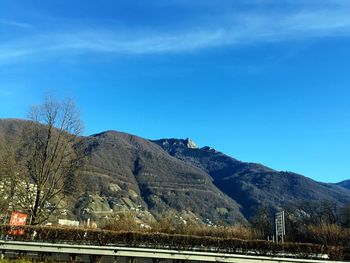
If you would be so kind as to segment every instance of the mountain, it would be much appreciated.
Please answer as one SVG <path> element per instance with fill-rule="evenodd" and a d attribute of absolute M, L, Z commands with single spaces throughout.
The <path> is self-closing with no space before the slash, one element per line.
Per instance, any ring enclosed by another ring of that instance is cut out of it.
<path fill-rule="evenodd" d="M 146 223 L 154 219 L 160 219 L 167 215 L 176 215 L 187 220 L 209 223 L 239 223 L 244 222 L 251 217 L 255 210 L 263 206 L 267 206 L 272 210 L 276 210 L 293 202 L 304 202 L 326 200 L 334 202 L 340 205 L 350 202 L 350 190 L 339 185 L 322 183 L 294 173 L 277 171 L 260 164 L 243 162 L 226 155 L 209 147 L 199 148 L 191 139 L 164 139 L 152 141 L 128 134 L 115 131 L 108 131 L 82 138 L 84 143 L 86 156 L 85 163 L 79 173 L 78 181 L 65 204 L 68 218 L 84 220 L 88 218 L 98 221 L 107 219 L 119 212 L 132 211 L 140 221 Z M 9 137 L 19 133 L 24 124 L 23 120 L 8 119 L 0 120 L 0 136 Z"/>
<path fill-rule="evenodd" d="M 212 179 L 206 172 L 193 165 L 173 157 L 156 144 L 150 141 L 129 134 L 112 131 L 108 131 L 85 138 L 87 145 L 87 163 L 82 172 L 86 185 L 90 186 L 89 192 L 98 190 L 102 195 L 113 199 L 113 206 L 135 204 L 142 209 L 146 209 L 159 218 L 163 215 L 165 211 L 173 210 L 179 213 L 188 213 L 197 215 L 202 220 L 208 220 L 216 222 L 223 221 L 235 222 L 244 220 L 237 203 L 224 194 L 213 184 Z"/>
<path fill-rule="evenodd" d="M 294 202 L 328 200 L 336 203 L 342 205 L 350 201 L 350 191 L 336 185 L 317 182 L 301 175 L 290 172 L 280 172 L 259 164 L 242 162 L 228 156 L 209 147 L 198 148 L 194 147 L 188 147 L 188 143 L 195 144 L 189 139 L 184 140 L 170 139 L 163 139 L 154 141 L 171 155 L 178 159 L 194 165 L 207 172 L 212 178 L 215 185 L 223 192 L 236 201 L 242 207 L 241 211 L 247 218 L 251 217 L 257 207 L 266 206 L 275 209 L 279 208 Z"/>
<path fill-rule="evenodd" d="M 336 184 L 338 185 L 345 188 L 350 190 L 350 180 L 346 180 L 338 183 Z"/>

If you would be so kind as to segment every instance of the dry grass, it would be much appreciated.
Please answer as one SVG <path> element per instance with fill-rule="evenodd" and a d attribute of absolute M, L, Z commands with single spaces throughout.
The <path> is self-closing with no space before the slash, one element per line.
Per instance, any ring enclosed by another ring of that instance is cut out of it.
<path fill-rule="evenodd" d="M 253 229 L 248 227 L 242 226 L 215 226 L 217 227 L 202 225 L 185 225 L 183 224 L 176 227 L 169 224 L 164 224 L 162 221 L 153 225 L 150 232 L 154 232 L 170 234 L 180 234 L 194 236 L 202 236 L 224 238 L 237 238 L 247 240 L 255 240 L 260 238 L 257 232 Z"/>
<path fill-rule="evenodd" d="M 350 230 L 346 228 L 343 228 L 335 224 L 322 224 L 318 226 L 312 225 L 311 225 L 307 227 L 307 235 L 306 239 L 311 239 L 307 241 L 314 243 L 318 243 L 326 245 L 340 245 L 346 247 L 350 247 Z"/>
<path fill-rule="evenodd" d="M 135 213 L 129 212 L 125 212 L 127 213 L 119 213 L 113 216 L 107 223 L 107 224 L 102 228 L 106 230 L 119 231 L 138 231 L 142 230 L 140 226 L 137 222 L 137 221 Z"/>
<path fill-rule="evenodd" d="M 180 220 L 174 216 L 166 216 L 157 222 L 152 222 L 149 228 L 141 227 L 137 220 L 135 213 L 130 212 L 128 213 L 122 213 L 115 216 L 102 228 L 106 230 L 119 231 L 136 231 L 150 233 L 178 234 L 183 235 L 207 237 L 230 238 L 237 238 L 245 240 L 254 240 L 261 239 L 261 237 L 256 230 L 250 227 L 240 225 L 238 226 L 211 226 L 189 222 L 187 222 Z"/>

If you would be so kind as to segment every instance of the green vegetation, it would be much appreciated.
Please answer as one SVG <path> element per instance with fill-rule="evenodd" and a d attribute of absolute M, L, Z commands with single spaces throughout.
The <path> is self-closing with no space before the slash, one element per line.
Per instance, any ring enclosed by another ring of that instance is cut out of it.
<path fill-rule="evenodd" d="M 0 263 L 31 263 L 34 262 L 28 259 L 2 259 L 1 258 Z"/>

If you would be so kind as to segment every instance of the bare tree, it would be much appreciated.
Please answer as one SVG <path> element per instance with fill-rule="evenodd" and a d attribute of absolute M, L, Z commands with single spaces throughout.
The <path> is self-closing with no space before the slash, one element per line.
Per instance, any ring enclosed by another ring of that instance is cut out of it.
<path fill-rule="evenodd" d="M 339 220 L 338 215 L 338 210 L 336 202 L 328 200 L 322 200 L 320 204 L 320 216 L 322 223 L 331 224 L 337 224 Z"/>
<path fill-rule="evenodd" d="M 16 207 L 15 197 L 16 193 L 16 187 L 18 184 L 19 180 L 18 176 L 20 171 L 20 166 L 16 159 L 16 146 L 17 141 L 14 140 L 14 138 L 10 139 L 6 139 L 0 135 L 0 209 L 7 211 L 10 209 L 15 209 Z"/>
<path fill-rule="evenodd" d="M 64 192 L 65 184 L 70 181 L 68 178 L 73 177 L 80 164 L 82 157 L 79 135 L 82 130 L 82 124 L 77 110 L 74 104 L 71 100 L 57 101 L 50 97 L 46 97 L 44 104 L 32 107 L 29 117 L 30 120 L 24 130 L 23 139 L 24 144 L 22 153 L 26 169 L 23 180 L 24 184 L 22 188 L 26 192 L 19 195 L 22 199 L 21 202 L 29 211 L 31 218 L 31 224 L 39 224 L 44 222 L 56 211 L 64 197 Z"/>
<path fill-rule="evenodd" d="M 6 194 L 7 171 L 6 150 L 5 148 L 6 146 L 3 138 L 0 135 L 0 210 L 4 210 L 7 209 L 8 205 L 8 200 Z"/>
<path fill-rule="evenodd" d="M 342 226 L 346 228 L 350 228 L 350 203 L 345 204 L 341 209 L 340 212 L 340 221 Z"/>
<path fill-rule="evenodd" d="M 265 206 L 261 206 L 263 207 L 258 208 L 251 219 L 251 223 L 253 228 L 256 229 L 262 238 L 266 238 L 269 235 L 273 234 L 273 217 L 271 212 L 268 207 Z"/>

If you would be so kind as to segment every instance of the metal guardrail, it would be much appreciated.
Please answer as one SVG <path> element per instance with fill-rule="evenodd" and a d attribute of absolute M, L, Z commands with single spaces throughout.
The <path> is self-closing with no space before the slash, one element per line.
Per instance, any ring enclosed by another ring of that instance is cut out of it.
<path fill-rule="evenodd" d="M 213 262 L 234 263 L 303 263 L 324 263 L 328 262 L 339 263 L 344 261 L 315 260 L 311 259 L 298 259 L 278 257 L 258 256 L 208 252 L 183 251 L 173 250 L 125 247 L 105 246 L 76 245 L 68 244 L 41 243 L 35 242 L 4 241 L 0 239 L 0 251 L 3 255 L 7 251 L 35 252 L 40 253 L 51 253 L 77 255 L 104 256 L 121 257 L 144 258 L 159 259 L 180 260 Z"/>

